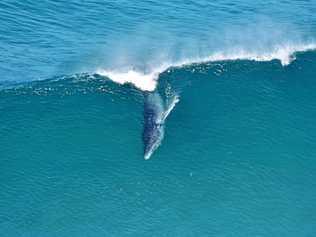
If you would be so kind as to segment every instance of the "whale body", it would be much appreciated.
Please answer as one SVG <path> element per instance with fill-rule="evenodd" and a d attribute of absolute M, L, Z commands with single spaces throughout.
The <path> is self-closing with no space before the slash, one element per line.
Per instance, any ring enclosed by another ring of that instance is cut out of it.
<path fill-rule="evenodd" d="M 159 146 L 164 135 L 163 116 L 163 106 L 161 96 L 157 93 L 149 93 L 145 95 L 144 108 L 144 127 L 143 132 L 144 154 L 144 158 L 149 159 L 152 154 Z"/>
<path fill-rule="evenodd" d="M 179 100 L 178 96 L 174 96 L 170 102 L 168 106 L 165 107 L 162 99 L 158 92 L 153 92 L 145 94 L 144 107 L 144 125 L 143 134 L 144 154 L 144 158 L 147 160 L 159 146 L 164 137 L 164 124 L 166 119 L 173 109 Z"/>

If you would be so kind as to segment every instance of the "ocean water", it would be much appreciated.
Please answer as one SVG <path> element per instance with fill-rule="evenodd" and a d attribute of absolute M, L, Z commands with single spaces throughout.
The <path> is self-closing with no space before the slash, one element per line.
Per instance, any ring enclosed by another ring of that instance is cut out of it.
<path fill-rule="evenodd" d="M 136 236 L 209 236 L 230 237 L 260 236 L 312 237 L 316 235 L 316 27 L 316 0 L 253 1 L 247 0 L 228 1 L 177 1 L 83 0 L 33 1 L 1 0 L 0 8 L 0 237 Z"/>

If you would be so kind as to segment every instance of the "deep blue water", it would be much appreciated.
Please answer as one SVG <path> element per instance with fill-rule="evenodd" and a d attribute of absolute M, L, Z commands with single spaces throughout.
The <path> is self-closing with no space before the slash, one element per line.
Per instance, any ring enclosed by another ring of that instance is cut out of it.
<path fill-rule="evenodd" d="M 134 236 L 218 236 L 223 237 L 268 236 L 311 237 L 316 235 L 316 123 L 316 1 L 301 0 L 283 1 L 252 1 L 248 0 L 211 2 L 206 0 L 186 1 L 105 1 L 97 0 L 63 1 L 31 1 L 1 0 L 0 8 L 0 237 Z M 144 128 L 149 124 L 146 109 L 148 104 L 152 106 L 159 132 L 153 137 L 157 148 L 144 160 Z"/>

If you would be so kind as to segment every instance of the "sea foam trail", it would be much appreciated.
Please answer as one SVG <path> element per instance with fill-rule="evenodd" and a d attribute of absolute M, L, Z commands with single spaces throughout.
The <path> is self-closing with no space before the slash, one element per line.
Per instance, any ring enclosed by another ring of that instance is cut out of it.
<path fill-rule="evenodd" d="M 112 70 L 108 70 L 100 69 L 95 72 L 98 74 L 107 77 L 113 81 L 119 83 L 119 84 L 130 83 L 134 84 L 136 87 L 144 91 L 154 91 L 157 85 L 157 81 L 160 73 L 161 73 L 172 67 L 180 67 L 192 64 L 199 63 L 213 62 L 218 61 L 241 60 L 266 61 L 270 61 L 275 59 L 280 60 L 281 64 L 285 66 L 291 63 L 295 58 L 295 52 L 301 52 L 308 51 L 316 49 L 316 43 L 311 43 L 309 44 L 301 44 L 293 45 L 289 44 L 276 47 L 268 52 L 260 52 L 252 51 L 241 49 L 234 49 L 227 51 L 219 51 L 214 53 L 207 57 L 199 58 L 191 58 L 175 62 L 166 62 L 146 73 L 132 69 L 126 71 Z"/>

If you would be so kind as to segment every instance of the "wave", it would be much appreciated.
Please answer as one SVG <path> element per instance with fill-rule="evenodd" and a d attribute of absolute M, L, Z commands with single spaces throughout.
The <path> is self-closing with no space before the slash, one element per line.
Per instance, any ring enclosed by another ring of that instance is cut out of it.
<path fill-rule="evenodd" d="M 145 91 L 155 91 L 158 81 L 159 75 L 170 68 L 187 66 L 193 64 L 221 61 L 247 60 L 254 61 L 264 61 L 279 60 L 282 66 L 288 65 L 295 59 L 295 53 L 300 52 L 304 52 L 314 50 L 316 49 L 316 43 L 310 43 L 308 44 L 286 44 L 278 46 L 267 52 L 254 51 L 236 48 L 231 50 L 214 52 L 214 53 L 206 57 L 189 58 L 187 59 L 174 62 L 165 62 L 158 66 L 148 72 L 143 72 L 136 69 L 121 70 L 111 70 L 99 69 L 94 73 L 108 78 L 113 81 L 120 84 L 131 83 L 139 89 Z"/>

